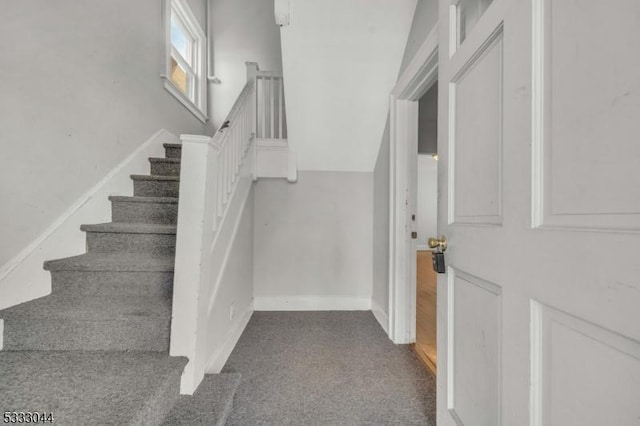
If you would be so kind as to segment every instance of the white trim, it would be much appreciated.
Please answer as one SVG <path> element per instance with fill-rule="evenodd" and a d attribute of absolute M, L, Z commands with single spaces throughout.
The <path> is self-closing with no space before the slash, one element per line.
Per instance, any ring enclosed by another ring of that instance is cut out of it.
<path fill-rule="evenodd" d="M 267 139 L 261 138 L 256 140 L 255 155 L 255 170 L 257 178 L 288 178 L 290 173 L 292 162 L 287 139 Z"/>
<path fill-rule="evenodd" d="M 219 349 L 212 354 L 209 358 L 206 369 L 206 374 L 218 374 L 223 368 L 250 320 L 254 311 L 254 304 L 252 302 L 241 317 L 238 318 L 233 324 L 228 332 L 224 342 Z"/>
<path fill-rule="evenodd" d="M 417 101 L 438 78 L 438 24 L 429 34 L 399 79 L 390 94 L 390 213 L 389 294 L 389 336 L 394 343 L 410 343 L 415 341 L 415 323 L 416 281 L 410 278 L 415 263 L 414 244 L 409 238 L 407 230 L 411 229 L 412 224 L 408 222 L 406 211 L 407 196 L 410 185 L 408 148 L 411 144 L 411 136 L 408 131 L 411 125 L 417 127 Z M 411 158 L 418 159 L 414 154 Z"/>
<path fill-rule="evenodd" d="M 164 88 L 170 93 L 192 113 L 202 122 L 205 123 L 208 118 L 204 112 L 197 106 L 179 89 L 170 81 L 168 77 L 162 76 L 164 80 Z"/>
<path fill-rule="evenodd" d="M 437 79 L 437 75 L 434 76 L 430 73 L 425 73 L 425 69 L 433 66 L 432 61 L 435 58 L 437 65 L 438 43 L 438 25 L 436 24 L 401 75 L 390 93 L 393 97 L 401 99 L 408 99 L 410 93 L 412 93 L 421 86 L 429 86 Z M 430 82 L 428 77 L 435 77 Z"/>
<path fill-rule="evenodd" d="M 289 296 L 261 297 L 259 296 L 254 298 L 254 307 L 256 311 L 330 311 L 335 310 L 360 311 L 371 310 L 372 303 L 370 298 L 364 298 L 345 296 Z"/>
<path fill-rule="evenodd" d="M 129 174 L 144 173 L 148 170 L 148 156 L 162 156 L 163 143 L 177 143 L 179 138 L 163 128 L 153 135 L 110 171 L 97 183 L 82 195 L 43 232 L 15 256 L 0 268 L 0 309 L 40 297 L 44 296 L 50 292 L 50 275 L 41 268 L 44 261 L 73 254 L 76 249 L 82 250 L 84 246 L 84 235 L 78 232 L 81 223 L 97 223 L 109 218 L 110 210 L 103 207 L 109 203 L 106 197 L 114 193 L 122 193 L 131 190 Z M 16 296 L 14 289 L 18 288 L 23 289 L 33 288 L 26 299 L 22 296 Z M 11 291 L 11 299 L 2 293 Z"/>
<path fill-rule="evenodd" d="M 256 147 L 264 149 L 275 149 L 273 150 L 281 149 L 288 150 L 288 139 L 276 139 L 260 138 L 256 138 Z"/>
<path fill-rule="evenodd" d="M 170 93 L 201 121 L 205 123 L 208 118 L 207 108 L 208 74 L 207 70 L 209 59 L 208 50 L 208 40 L 198 21 L 185 0 L 165 0 L 164 7 L 165 37 L 165 59 L 164 72 L 161 76 L 164 80 L 164 87 Z M 171 16 L 174 11 L 184 25 L 187 32 L 194 40 L 192 64 L 189 64 L 194 74 L 194 99 L 192 99 L 177 88 L 170 80 L 170 62 L 173 46 L 171 42 Z"/>
<path fill-rule="evenodd" d="M 371 310 L 374 316 L 383 329 L 387 335 L 389 332 L 389 318 L 386 312 L 384 312 L 381 306 L 376 302 L 372 300 L 371 303 Z"/>
<path fill-rule="evenodd" d="M 540 303 L 535 300 L 530 300 L 530 396 L 529 403 L 530 407 L 529 420 L 531 426 L 543 426 L 542 407 L 543 395 L 542 391 L 543 375 L 543 367 L 542 369 L 543 355 L 542 347 L 543 337 L 542 322 L 543 308 Z"/>

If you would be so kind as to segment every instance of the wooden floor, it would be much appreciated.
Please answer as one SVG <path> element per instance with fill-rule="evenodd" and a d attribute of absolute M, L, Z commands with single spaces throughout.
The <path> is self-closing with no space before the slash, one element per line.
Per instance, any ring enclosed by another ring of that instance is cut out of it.
<path fill-rule="evenodd" d="M 437 370 L 436 327 L 437 323 L 436 314 L 437 275 L 432 269 L 431 251 L 417 251 L 417 293 L 416 334 L 416 342 L 413 347 L 417 355 L 435 376 Z"/>

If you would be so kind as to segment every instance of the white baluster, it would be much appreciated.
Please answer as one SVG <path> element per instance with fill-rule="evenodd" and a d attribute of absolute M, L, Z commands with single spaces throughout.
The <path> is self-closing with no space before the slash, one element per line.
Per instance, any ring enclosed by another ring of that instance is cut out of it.
<path fill-rule="evenodd" d="M 274 106 L 275 96 L 275 87 L 276 81 L 275 77 L 271 77 L 269 81 L 270 81 L 270 104 L 269 113 L 271 125 L 270 128 L 270 138 L 273 139 L 275 138 L 275 110 Z"/>
<path fill-rule="evenodd" d="M 223 211 L 228 199 L 228 182 L 227 184 L 228 178 L 228 138 L 225 138 L 223 147 L 222 152 L 222 174 L 223 184 L 222 188 L 223 198 L 222 197 L 223 203 Z"/>
<path fill-rule="evenodd" d="M 232 147 L 233 155 L 233 183 L 235 183 L 237 174 L 239 169 L 239 156 L 238 147 L 240 140 L 240 135 L 241 127 L 237 127 L 234 131 L 233 138 L 233 143 Z"/>
<path fill-rule="evenodd" d="M 278 108 L 279 112 L 278 117 L 278 126 L 279 124 L 278 131 L 278 135 L 279 139 L 284 139 L 282 130 L 283 126 L 283 101 L 284 93 L 283 84 L 283 80 L 284 79 L 280 78 L 278 79 L 279 87 Z"/>
<path fill-rule="evenodd" d="M 226 157 L 227 165 L 226 174 L 227 172 L 226 181 L 226 187 L 227 201 L 228 201 L 232 186 L 233 171 L 232 160 L 233 162 L 232 149 L 231 150 L 232 145 L 231 140 L 228 140 L 226 146 Z"/>
<path fill-rule="evenodd" d="M 221 146 L 218 152 L 218 169 L 216 170 L 217 180 L 217 204 L 217 213 L 218 217 L 222 217 L 223 213 L 224 201 L 224 163 L 223 150 Z"/>
<path fill-rule="evenodd" d="M 219 158 L 220 151 L 218 146 L 214 146 L 210 147 L 208 172 L 211 175 L 210 180 L 210 188 L 211 193 L 208 195 L 208 199 L 210 199 L 212 204 L 210 209 L 208 210 L 209 214 L 213 216 L 212 223 L 212 230 L 213 232 L 217 231 L 219 223 L 218 224 L 219 208 L 219 199 L 218 195 L 219 189 L 219 173 L 218 173 L 220 162 Z"/>
<path fill-rule="evenodd" d="M 262 82 L 263 82 L 262 89 L 262 114 L 263 118 L 262 127 L 262 133 L 261 137 L 266 139 L 267 134 L 266 130 L 267 118 L 267 79 L 263 77 Z"/>

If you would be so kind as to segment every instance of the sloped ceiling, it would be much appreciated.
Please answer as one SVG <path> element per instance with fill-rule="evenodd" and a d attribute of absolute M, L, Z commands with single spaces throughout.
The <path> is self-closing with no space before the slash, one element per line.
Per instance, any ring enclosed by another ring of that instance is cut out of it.
<path fill-rule="evenodd" d="M 298 158 L 298 169 L 303 170 L 346 171 L 373 171 L 388 111 L 388 96 L 397 78 L 416 6 L 416 0 L 291 0 L 291 24 L 281 29 L 282 52 L 289 141 Z"/>

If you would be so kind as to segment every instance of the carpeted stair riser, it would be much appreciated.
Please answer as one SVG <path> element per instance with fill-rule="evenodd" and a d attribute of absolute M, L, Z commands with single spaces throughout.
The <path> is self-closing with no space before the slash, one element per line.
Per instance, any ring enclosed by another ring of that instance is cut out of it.
<path fill-rule="evenodd" d="M 180 144 L 164 144 L 165 154 L 166 158 L 181 158 L 181 148 Z"/>
<path fill-rule="evenodd" d="M 179 197 L 179 181 L 153 180 L 134 180 L 134 196 L 161 197 Z"/>
<path fill-rule="evenodd" d="M 52 281 L 52 294 L 61 295 L 67 295 L 71 297 L 82 296 L 144 296 L 171 299 L 173 286 L 173 272 L 144 272 L 130 271 L 126 272 L 116 271 L 51 271 Z"/>
<path fill-rule="evenodd" d="M 224 426 L 233 408 L 234 397 L 241 380 L 241 375 L 237 373 L 226 373 L 222 374 L 207 374 L 196 390 L 193 395 L 181 395 L 173 408 L 162 424 L 164 426 L 206 426 L 211 425 Z"/>
<path fill-rule="evenodd" d="M 151 175 L 174 176 L 180 176 L 180 161 L 176 162 L 170 161 L 174 159 L 170 159 L 154 159 L 150 159 L 150 167 Z"/>
<path fill-rule="evenodd" d="M 86 253 L 81 255 L 64 258 L 45 261 L 43 266 L 45 270 L 53 272 L 54 271 L 117 272 L 174 272 L 175 255 L 162 255 L 152 256 L 143 253 L 138 255 L 134 255 L 127 253 L 104 254 L 99 253 Z"/>
<path fill-rule="evenodd" d="M 112 200 L 112 221 L 117 222 L 142 223 L 177 225 L 178 204 L 165 202 L 161 203 L 131 202 Z"/>
<path fill-rule="evenodd" d="M 125 318 L 115 318 L 99 320 L 74 319 L 25 318 L 5 319 L 4 324 L 4 350 L 56 350 L 67 351 L 72 350 L 95 351 L 152 351 L 167 352 L 169 348 L 170 318 L 162 320 L 158 317 L 140 318 L 131 317 Z"/>
<path fill-rule="evenodd" d="M 119 252 L 125 252 L 138 253 L 142 252 L 150 254 L 175 254 L 176 234 L 125 233 L 93 232 L 87 232 L 86 236 L 88 252 L 102 252 L 106 253 Z"/>
<path fill-rule="evenodd" d="M 131 421 L 131 425 L 137 426 L 160 425 L 166 417 L 171 411 L 176 402 L 180 396 L 180 383 L 182 375 L 182 370 L 177 369 L 167 379 L 162 387 L 158 388 L 151 399 L 147 400 L 145 406 L 138 411 L 136 417 Z"/>

